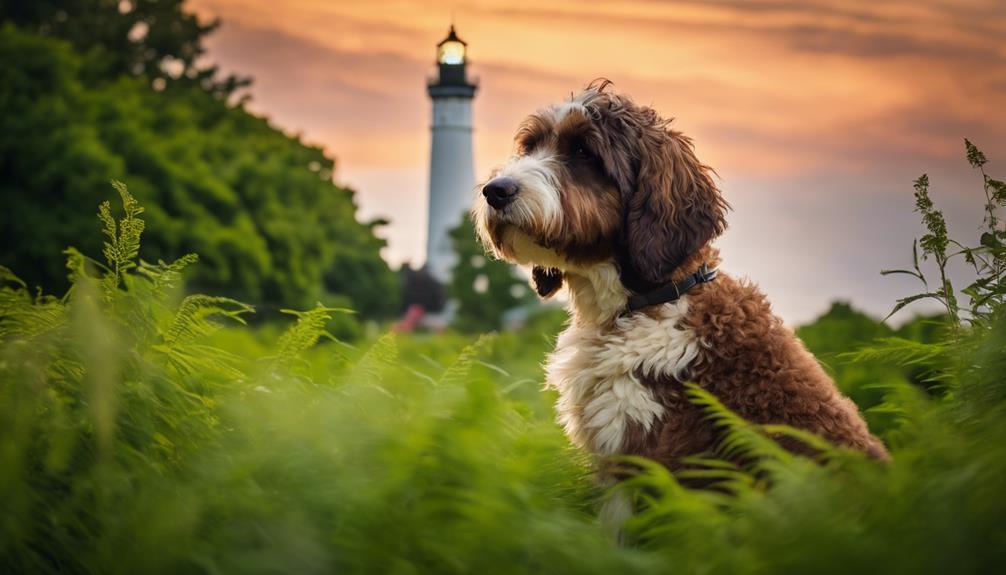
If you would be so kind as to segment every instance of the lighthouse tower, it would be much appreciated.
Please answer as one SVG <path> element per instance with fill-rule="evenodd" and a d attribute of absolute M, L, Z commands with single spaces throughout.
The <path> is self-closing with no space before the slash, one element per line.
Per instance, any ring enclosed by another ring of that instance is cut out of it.
<path fill-rule="evenodd" d="M 458 37 L 452 25 L 446 38 L 438 44 L 437 59 L 438 75 L 429 82 L 427 89 L 433 105 L 428 224 L 426 271 L 441 283 L 447 283 L 455 260 L 449 232 L 460 224 L 472 201 L 472 191 L 475 183 L 473 161 L 471 104 L 478 86 L 468 79 L 466 72 L 466 43 Z"/>

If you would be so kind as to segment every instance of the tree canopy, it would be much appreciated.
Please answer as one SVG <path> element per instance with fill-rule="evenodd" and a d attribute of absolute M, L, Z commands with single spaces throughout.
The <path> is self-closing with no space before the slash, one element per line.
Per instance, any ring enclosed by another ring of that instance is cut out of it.
<path fill-rule="evenodd" d="M 202 40 L 219 26 L 219 20 L 203 23 L 193 14 L 183 10 L 184 0 L 31 0 L 0 0 L 0 19 L 13 23 L 22 29 L 42 36 L 65 39 L 80 53 L 99 52 L 101 64 L 91 71 L 105 77 L 114 77 L 122 74 L 146 77 L 153 82 L 185 83 L 198 86 L 219 96 L 230 96 L 237 88 L 247 85 L 251 80 L 234 76 L 220 77 L 218 67 L 198 61 L 205 52 Z"/>
<path fill-rule="evenodd" d="M 148 208 L 148 254 L 167 260 L 197 251 L 205 263 L 191 279 L 194 288 L 232 296 L 257 304 L 307 307 L 318 301 L 341 300 L 367 316 L 393 314 L 397 306 L 397 279 L 378 253 L 385 243 L 373 233 L 380 222 L 358 223 L 352 191 L 333 184 L 334 161 L 320 149 L 287 135 L 227 98 L 239 81 L 215 79 L 213 68 L 197 68 L 195 60 L 202 51 L 201 38 L 213 28 L 180 11 L 182 2 L 45 1 L 30 3 L 4 2 L 0 47 L 0 190 L 5 204 L 0 216 L 0 241 L 4 246 L 2 264 L 19 270 L 30 284 L 66 285 L 61 250 L 84 239 L 82 251 L 97 252 L 92 209 L 106 193 L 109 179 L 123 180 Z M 163 71 L 165 60 L 180 61 L 181 73 Z M 147 23 L 146 35 L 129 34 L 139 21 Z"/>

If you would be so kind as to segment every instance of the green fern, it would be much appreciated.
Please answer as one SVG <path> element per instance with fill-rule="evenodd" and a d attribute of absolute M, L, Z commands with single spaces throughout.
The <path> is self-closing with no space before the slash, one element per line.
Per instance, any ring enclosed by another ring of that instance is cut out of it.
<path fill-rule="evenodd" d="M 144 210 L 129 192 L 125 184 L 113 180 L 112 185 L 119 194 L 123 209 L 124 216 L 117 222 L 112 214 L 110 202 L 106 201 L 99 206 L 99 217 L 103 224 L 103 234 L 107 237 L 102 250 L 110 270 L 104 281 L 106 296 L 111 297 L 127 271 L 135 267 L 140 247 L 140 240 L 145 224 L 139 216 Z"/>
<path fill-rule="evenodd" d="M 226 318 L 245 325 L 243 314 L 254 313 L 254 307 L 226 297 L 195 294 L 186 297 L 182 300 L 170 326 L 164 334 L 164 341 L 168 346 L 190 343 L 198 339 L 208 336 L 223 326 L 212 318 Z"/>
<path fill-rule="evenodd" d="M 20 290 L 27 289 L 27 284 L 11 270 L 5 266 L 0 265 L 0 293 L 3 293 L 10 289 L 8 284 L 14 284 L 16 290 Z"/>
<path fill-rule="evenodd" d="M 8 268 L 0 265 L 0 340 L 19 338 L 30 339 L 52 332 L 62 327 L 66 320 L 65 306 L 56 298 L 39 294 L 32 296 L 25 283 Z"/>
<path fill-rule="evenodd" d="M 345 388 L 361 385 L 376 389 L 385 395 L 392 396 L 391 392 L 382 386 L 388 371 L 398 364 L 399 351 L 395 335 L 391 332 L 380 337 L 371 346 L 343 377 L 331 379 L 329 383 L 342 384 Z"/>
<path fill-rule="evenodd" d="M 472 366 L 476 361 L 477 356 L 493 341 L 494 337 L 492 334 L 482 334 L 473 344 L 466 346 L 456 358 L 454 362 L 446 369 L 437 383 L 441 385 L 458 384 L 467 380 Z"/>
<path fill-rule="evenodd" d="M 177 286 L 181 280 L 182 272 L 189 266 L 198 262 L 198 254 L 189 253 L 168 264 L 161 259 L 155 265 L 141 260 L 136 271 L 151 280 L 155 293 L 161 294 Z"/>
<path fill-rule="evenodd" d="M 348 309 L 327 307 L 318 302 L 315 308 L 305 311 L 286 309 L 279 310 L 283 313 L 295 316 L 297 320 L 295 324 L 282 334 L 277 343 L 277 352 L 273 359 L 274 367 L 289 367 L 300 360 L 302 353 L 311 348 L 322 338 L 338 341 L 326 328 L 334 313 L 353 313 Z"/>
<path fill-rule="evenodd" d="M 723 435 L 717 450 L 729 458 L 738 457 L 749 458 L 757 464 L 764 461 L 774 460 L 785 463 L 791 461 L 793 456 L 765 433 L 761 426 L 749 422 L 727 408 L 716 396 L 694 383 L 685 383 L 686 394 L 692 403 L 704 409 L 708 418 L 719 428 Z"/>
<path fill-rule="evenodd" d="M 13 333 L 21 323 L 14 317 L 30 304 L 31 300 L 25 282 L 4 266 L 0 266 L 0 339 L 5 338 Z"/>
<path fill-rule="evenodd" d="M 945 342 L 925 343 L 898 337 L 878 338 L 873 344 L 852 352 L 841 353 L 837 357 L 842 360 L 851 362 L 874 361 L 891 363 L 904 366 L 924 364 L 930 363 L 948 354 L 950 347 Z"/>
<path fill-rule="evenodd" d="M 623 494 L 635 502 L 636 513 L 625 522 L 624 529 L 638 542 L 673 540 L 680 540 L 691 532 L 698 531 L 703 532 L 721 530 L 729 521 L 729 516 L 723 511 L 730 505 L 731 497 L 728 493 L 738 493 L 740 489 L 718 491 L 688 489 L 679 482 L 678 477 L 662 465 L 651 460 L 636 456 L 623 456 L 616 459 L 623 465 L 629 466 L 633 475 L 612 489 L 609 498 Z M 735 483 L 740 484 L 748 483 L 749 474 L 738 472 L 743 479 Z M 722 487 L 727 483 L 721 480 L 716 486 Z"/>
<path fill-rule="evenodd" d="M 201 342 L 223 327 L 217 319 L 227 319 L 245 325 L 244 314 L 254 313 L 254 307 L 230 298 L 195 294 L 184 297 L 162 335 L 162 343 L 154 345 L 153 349 L 165 355 L 172 367 L 180 373 L 191 374 L 203 372 L 217 373 L 230 380 L 242 378 L 245 374 L 239 367 L 243 362 L 237 356 Z M 158 279 L 151 279 L 156 292 Z M 178 273 L 172 270 L 163 273 L 169 274 Z M 159 279 L 171 281 L 171 277 Z"/>

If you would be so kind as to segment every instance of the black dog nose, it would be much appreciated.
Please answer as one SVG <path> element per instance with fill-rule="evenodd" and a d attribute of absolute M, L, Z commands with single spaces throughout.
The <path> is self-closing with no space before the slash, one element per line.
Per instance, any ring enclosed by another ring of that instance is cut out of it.
<path fill-rule="evenodd" d="M 519 185 L 517 181 L 510 177 L 500 177 L 492 180 L 484 186 L 482 192 L 488 203 L 495 209 L 500 209 L 512 202 L 519 192 Z"/>

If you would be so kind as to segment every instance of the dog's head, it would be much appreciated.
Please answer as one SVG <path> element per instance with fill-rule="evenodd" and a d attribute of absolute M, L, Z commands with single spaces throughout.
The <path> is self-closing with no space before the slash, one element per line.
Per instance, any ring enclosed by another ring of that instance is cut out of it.
<path fill-rule="evenodd" d="M 545 108 L 525 119 L 515 136 L 515 154 L 484 186 L 471 211 L 482 242 L 503 259 L 533 267 L 532 279 L 540 296 L 547 297 L 562 287 L 563 272 L 607 261 L 616 263 L 625 286 L 636 291 L 669 281 L 670 275 L 687 257 L 724 231 L 727 206 L 711 177 L 711 170 L 696 159 L 690 139 L 668 128 L 671 120 L 662 119 L 652 108 L 636 105 L 630 98 L 607 91 L 608 81 L 596 81 L 573 100 Z"/>

